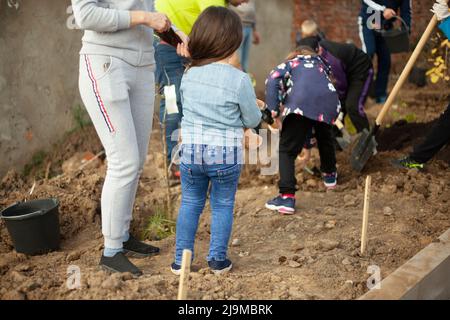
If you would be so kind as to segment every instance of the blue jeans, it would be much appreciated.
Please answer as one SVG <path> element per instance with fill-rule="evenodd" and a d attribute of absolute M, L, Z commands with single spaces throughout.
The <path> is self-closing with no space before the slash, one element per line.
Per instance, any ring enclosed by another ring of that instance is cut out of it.
<path fill-rule="evenodd" d="M 160 123 L 163 124 L 165 119 L 166 129 L 166 137 L 165 137 L 167 145 L 168 162 L 170 162 L 173 150 L 178 141 L 177 137 L 172 137 L 173 133 L 179 128 L 182 116 L 182 108 L 180 90 L 182 77 L 185 70 L 184 64 L 185 60 L 176 53 L 176 49 L 169 45 L 156 42 L 155 45 L 155 58 L 157 67 L 155 75 L 157 85 L 159 83 L 160 93 L 163 93 L 165 85 L 175 85 L 177 98 L 177 102 L 179 113 L 175 114 L 165 115 L 165 101 L 164 96 L 161 100 L 160 105 Z"/>
<path fill-rule="evenodd" d="M 362 38 L 361 40 L 366 49 L 366 53 L 373 58 L 376 53 L 378 61 L 378 66 L 375 84 L 375 94 L 377 98 L 383 98 L 387 97 L 387 90 L 391 65 L 391 54 L 383 37 L 379 31 L 372 30 L 367 27 L 367 21 L 364 19 L 362 19 L 362 32 L 361 34 Z"/>
<path fill-rule="evenodd" d="M 253 28 L 250 26 L 244 26 L 243 29 L 243 40 L 239 50 L 240 50 L 241 60 L 241 65 L 242 67 L 244 72 L 248 72 L 249 56 L 251 46 L 253 38 Z"/>
<path fill-rule="evenodd" d="M 233 156 L 233 161 L 223 161 L 219 159 L 229 159 L 229 148 L 201 146 L 182 146 L 182 159 L 180 167 L 181 175 L 182 198 L 177 220 L 175 264 L 181 265 L 183 249 L 188 249 L 194 252 L 194 244 L 200 216 L 203 212 L 209 188 L 210 190 L 211 222 L 211 234 L 209 255 L 206 260 L 224 261 L 227 257 L 227 251 L 232 229 L 235 198 L 241 171 L 241 166 L 237 156 Z M 209 159 L 202 164 L 195 164 L 199 161 L 194 161 L 194 154 L 202 154 Z M 217 164 L 205 164 L 215 157 L 217 157 Z M 232 148 L 231 152 L 236 155 L 240 152 L 238 148 Z M 201 151 L 191 152 L 195 147 L 199 147 Z"/>

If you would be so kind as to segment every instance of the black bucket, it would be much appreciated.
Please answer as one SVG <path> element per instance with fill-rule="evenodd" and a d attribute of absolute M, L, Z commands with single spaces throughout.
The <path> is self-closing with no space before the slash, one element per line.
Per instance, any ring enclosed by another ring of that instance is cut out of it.
<path fill-rule="evenodd" d="M 403 19 L 399 17 L 394 17 L 398 19 L 402 22 L 402 27 L 398 28 L 394 28 L 389 30 L 382 30 L 381 33 L 391 54 L 410 52 L 410 48 L 409 29 L 406 23 Z"/>
<path fill-rule="evenodd" d="M 31 255 L 43 254 L 55 250 L 59 249 L 60 239 L 59 214 L 59 201 L 56 199 L 43 199 L 17 203 L 3 210 L 0 216 L 5 222 L 6 226 L 11 237 L 16 251 L 24 254 Z"/>

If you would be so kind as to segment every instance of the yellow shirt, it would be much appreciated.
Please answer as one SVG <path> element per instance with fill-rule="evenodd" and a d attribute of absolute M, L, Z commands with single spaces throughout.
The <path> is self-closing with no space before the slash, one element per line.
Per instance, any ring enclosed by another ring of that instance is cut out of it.
<path fill-rule="evenodd" d="M 200 14 L 207 8 L 211 6 L 225 6 L 225 0 L 156 0 L 155 7 L 158 12 L 166 14 L 174 25 L 183 32 L 187 35 L 189 35 L 195 22 Z"/>

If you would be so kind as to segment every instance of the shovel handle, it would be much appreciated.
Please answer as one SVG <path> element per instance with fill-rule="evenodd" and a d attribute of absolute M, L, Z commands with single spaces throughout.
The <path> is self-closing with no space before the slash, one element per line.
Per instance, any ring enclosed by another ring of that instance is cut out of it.
<path fill-rule="evenodd" d="M 387 100 L 379 114 L 376 120 L 376 125 L 381 126 L 383 120 L 385 116 L 393 104 L 400 90 L 404 84 L 408 77 L 419 56 L 436 26 L 438 21 L 436 15 L 434 15 L 420 39 L 414 51 L 408 61 L 400 76 L 395 85 Z"/>

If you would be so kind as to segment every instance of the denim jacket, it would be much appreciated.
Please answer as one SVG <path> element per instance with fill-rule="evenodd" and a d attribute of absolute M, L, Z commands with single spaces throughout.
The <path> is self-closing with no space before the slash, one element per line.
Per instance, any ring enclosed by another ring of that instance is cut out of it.
<path fill-rule="evenodd" d="M 183 144 L 189 144 L 233 147 L 242 145 L 244 128 L 254 128 L 258 126 L 261 120 L 261 112 L 256 103 L 256 96 L 250 79 L 248 75 L 228 64 L 214 63 L 203 66 L 190 68 L 183 77 L 180 91 L 183 108 L 183 116 L 181 126 L 181 132 Z"/>

